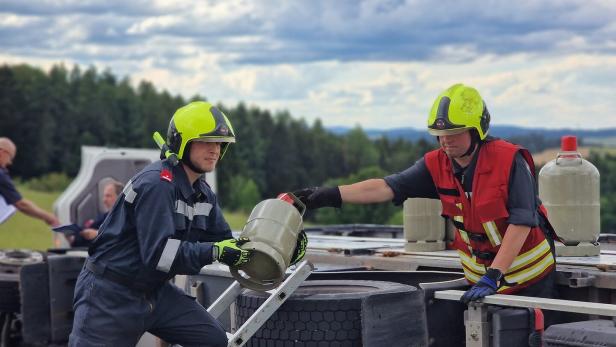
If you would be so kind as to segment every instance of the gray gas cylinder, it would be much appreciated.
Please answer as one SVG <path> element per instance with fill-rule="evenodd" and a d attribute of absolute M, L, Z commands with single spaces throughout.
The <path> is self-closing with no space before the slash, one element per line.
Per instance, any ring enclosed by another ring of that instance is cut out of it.
<path fill-rule="evenodd" d="M 445 241 L 444 243 L 446 229 L 445 224 L 445 220 L 441 215 L 442 206 L 440 200 L 435 199 L 417 198 L 408 198 L 403 205 L 403 213 L 404 235 L 407 242 L 404 249 L 411 252 L 416 251 L 436 251 L 445 249 Z"/>
<path fill-rule="evenodd" d="M 599 248 L 597 242 L 600 231 L 600 174 L 595 166 L 583 158 L 577 150 L 577 142 L 575 136 L 563 136 L 561 144 L 561 150 L 554 159 L 547 163 L 541 170 L 539 174 L 539 196 L 548 212 L 548 218 L 558 236 L 564 241 L 564 247 L 557 247 L 557 254 L 565 256 L 586 256 L 599 254 Z"/>
<path fill-rule="evenodd" d="M 290 264 L 291 258 L 296 246 L 298 235 L 302 228 L 302 217 L 305 207 L 293 196 L 285 194 L 277 199 L 269 199 L 262 201 L 254 207 L 241 233 L 241 237 L 247 238 L 251 241 L 242 245 L 242 249 L 251 249 L 253 253 L 249 262 L 239 267 L 230 267 L 230 271 L 234 278 L 245 287 L 259 291 L 269 290 L 276 287 L 284 278 L 285 273 Z"/>

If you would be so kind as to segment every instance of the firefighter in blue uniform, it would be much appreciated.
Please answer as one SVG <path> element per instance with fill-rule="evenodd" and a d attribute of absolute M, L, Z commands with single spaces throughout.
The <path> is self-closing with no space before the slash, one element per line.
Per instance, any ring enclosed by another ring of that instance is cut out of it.
<path fill-rule="evenodd" d="M 178 166 L 169 159 L 156 162 L 148 166 L 130 180 L 99 232 L 89 251 L 90 255 L 77 281 L 74 302 L 74 323 L 68 346 L 134 346 L 146 331 L 170 343 L 186 346 L 227 346 L 227 337 L 222 327 L 198 302 L 168 281 L 176 274 L 197 274 L 203 266 L 218 261 L 235 267 L 250 260 L 250 251 L 239 248 L 245 240 L 233 240 L 230 228 L 223 216 L 215 195 L 205 181 L 202 174 L 212 171 L 235 138 L 231 124 L 225 115 L 209 103 L 197 101 L 178 109 L 170 120 L 166 144 L 179 160 Z"/>

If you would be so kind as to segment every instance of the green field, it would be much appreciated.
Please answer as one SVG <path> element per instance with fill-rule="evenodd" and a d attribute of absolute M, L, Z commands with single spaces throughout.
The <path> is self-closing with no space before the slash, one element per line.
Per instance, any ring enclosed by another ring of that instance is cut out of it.
<path fill-rule="evenodd" d="M 52 232 L 48 225 L 40 220 L 29 217 L 18 211 L 4 223 L 0 225 L 0 248 L 24 248 L 42 250 L 52 247 Z M 17 188 L 24 197 L 33 201 L 40 207 L 50 211 L 54 200 L 59 196 L 59 193 L 50 193 L 34 191 L 21 186 Z"/>
<path fill-rule="evenodd" d="M 27 216 L 20 212 L 16 212 L 9 220 L 0 225 L 0 249 L 13 248 L 21 248 L 41 250 L 45 250 L 52 247 L 52 232 L 48 226 L 42 221 Z M 22 186 L 16 187 L 24 197 L 33 201 L 38 205 L 46 210 L 50 211 L 54 200 L 59 196 L 60 192 L 51 193 L 41 192 L 28 189 Z M 247 218 L 246 214 L 225 212 L 225 216 L 230 225 L 233 230 L 241 230 L 245 223 Z"/>

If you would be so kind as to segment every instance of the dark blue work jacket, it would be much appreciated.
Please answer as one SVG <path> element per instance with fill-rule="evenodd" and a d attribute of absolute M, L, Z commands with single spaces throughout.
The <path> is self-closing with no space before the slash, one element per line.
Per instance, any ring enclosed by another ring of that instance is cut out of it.
<path fill-rule="evenodd" d="M 212 243 L 232 237 L 230 228 L 223 216 L 214 194 L 203 178 L 199 179 L 191 186 L 184 170 L 181 165 L 173 167 L 166 161 L 158 161 L 147 166 L 129 181 L 100 229 L 97 237 L 90 248 L 90 261 L 133 279 L 137 284 L 158 287 L 176 274 L 197 274 L 203 266 L 212 263 Z"/>

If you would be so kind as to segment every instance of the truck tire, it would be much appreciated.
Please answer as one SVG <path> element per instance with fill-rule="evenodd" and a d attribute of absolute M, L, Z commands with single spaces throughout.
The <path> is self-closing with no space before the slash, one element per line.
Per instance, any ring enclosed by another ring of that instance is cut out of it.
<path fill-rule="evenodd" d="M 7 274 L 0 277 L 0 312 L 20 312 L 20 306 L 21 304 L 19 286 L 19 274 L 21 266 L 35 263 L 42 262 L 44 258 L 40 252 L 20 249 L 6 249 L 0 251 L 0 274 Z"/>
<path fill-rule="evenodd" d="M 316 347 L 337 346 L 427 346 L 427 332 L 422 292 L 411 286 L 390 282 L 377 281 L 333 280 L 309 281 L 302 284 L 254 335 L 245 346 L 312 346 Z M 245 290 L 236 301 L 236 319 L 239 328 L 268 297 L 267 293 Z"/>
<path fill-rule="evenodd" d="M 19 282 L 0 281 L 0 312 L 19 312 L 20 310 Z"/>
<path fill-rule="evenodd" d="M 44 255 L 40 252 L 24 249 L 4 249 L 0 251 L 0 272 L 5 273 L 13 273 L 19 269 L 22 265 L 38 263 L 44 261 Z"/>

